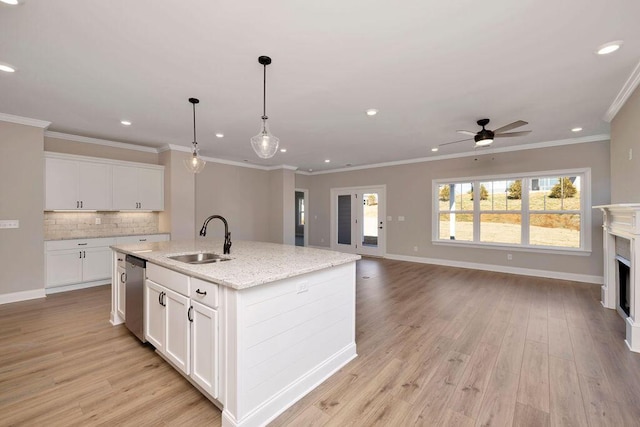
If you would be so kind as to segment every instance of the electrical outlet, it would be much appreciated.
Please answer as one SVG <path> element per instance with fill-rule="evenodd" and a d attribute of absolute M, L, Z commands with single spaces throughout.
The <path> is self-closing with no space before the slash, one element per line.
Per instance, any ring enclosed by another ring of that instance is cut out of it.
<path fill-rule="evenodd" d="M 417 252 L 418 250 L 418 246 L 414 246 L 413 248 L 414 252 Z"/>
<path fill-rule="evenodd" d="M 633 153 L 631 152 L 633 151 L 631 147 L 629 150 L 629 154 L 628 156 L 629 160 L 632 160 Z"/>
<path fill-rule="evenodd" d="M 0 220 L 0 229 L 4 229 L 19 228 L 19 220 Z"/>
<path fill-rule="evenodd" d="M 297 291 L 298 295 L 300 293 L 308 292 L 309 288 L 308 287 L 308 282 L 306 281 L 302 281 L 297 283 Z"/>
<path fill-rule="evenodd" d="M 325 238 L 321 238 L 320 242 L 321 240 L 321 243 L 324 243 L 325 240 L 323 239 Z"/>
<path fill-rule="evenodd" d="M 405 217 L 403 216 L 398 216 L 398 221 L 405 221 Z"/>
<path fill-rule="evenodd" d="M 507 254 L 507 260 L 510 261 L 514 258 L 513 257 L 512 254 Z"/>
<path fill-rule="evenodd" d="M 100 217 L 96 217 L 95 219 L 95 223 L 96 225 L 100 225 L 101 223 L 101 219 Z"/>

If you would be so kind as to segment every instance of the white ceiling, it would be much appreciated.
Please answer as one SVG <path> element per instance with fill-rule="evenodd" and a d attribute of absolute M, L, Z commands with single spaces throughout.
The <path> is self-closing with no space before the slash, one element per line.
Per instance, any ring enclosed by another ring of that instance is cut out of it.
<path fill-rule="evenodd" d="M 16 8 L 0 4 L 0 61 L 17 67 L 16 74 L 0 73 L 0 112 L 53 122 L 49 130 L 156 147 L 168 144 L 190 146 L 192 138 L 191 96 L 202 100 L 197 108 L 198 142 L 204 156 L 265 165 L 291 164 L 305 170 L 321 170 L 473 151 L 473 142 L 450 145 L 433 154 L 430 147 L 464 138 L 456 129 L 478 130 L 476 119 L 491 118 L 490 130 L 522 118 L 531 124 L 518 130 L 533 130 L 527 137 L 495 140 L 494 148 L 609 133 L 609 125 L 602 118 L 640 59 L 640 2 L 633 0 L 570 0 L 554 1 L 514 0 L 399 1 L 359 0 L 287 1 L 137 0 L 25 0 Z M 259 132 L 262 103 L 262 66 L 256 61 L 259 55 L 271 56 L 274 63 L 267 68 L 267 111 L 271 129 L 288 151 L 263 162 L 253 152 L 248 139 Z M 618 52 L 604 57 L 593 54 L 598 45 L 621 38 L 625 43 Z M 381 111 L 371 118 L 364 113 L 370 107 Z M 133 121 L 131 128 L 120 125 L 121 118 Z M 577 125 L 585 129 L 578 135 L 569 130 Z M 216 131 L 225 133 L 224 139 L 215 138 Z"/>

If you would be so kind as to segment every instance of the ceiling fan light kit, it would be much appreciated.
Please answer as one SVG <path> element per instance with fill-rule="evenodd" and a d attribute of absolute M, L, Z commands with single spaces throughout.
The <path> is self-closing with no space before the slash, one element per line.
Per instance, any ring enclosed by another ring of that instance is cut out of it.
<path fill-rule="evenodd" d="M 492 144 L 495 138 L 523 136 L 528 134 L 532 131 L 505 132 L 528 124 L 527 122 L 520 120 L 511 123 L 494 130 L 493 131 L 485 128 L 489 123 L 490 119 L 484 119 L 477 120 L 477 124 L 483 128 L 478 133 L 465 130 L 458 130 L 457 132 L 465 135 L 474 136 L 471 138 L 441 144 L 438 146 L 444 146 L 461 142 L 469 141 L 473 139 L 475 142 L 475 147 L 484 147 Z"/>
<path fill-rule="evenodd" d="M 272 158 L 278 150 L 279 143 L 279 139 L 270 133 L 267 123 L 266 106 L 266 68 L 272 61 L 270 57 L 266 56 L 260 56 L 257 61 L 264 67 L 263 84 L 263 105 L 262 126 L 260 133 L 251 138 L 251 144 L 255 152 L 260 158 L 267 159 Z"/>

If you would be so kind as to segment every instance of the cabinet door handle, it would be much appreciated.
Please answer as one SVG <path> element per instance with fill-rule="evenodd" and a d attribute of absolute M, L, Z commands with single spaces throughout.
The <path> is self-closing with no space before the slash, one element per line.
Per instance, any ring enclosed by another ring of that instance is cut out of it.
<path fill-rule="evenodd" d="M 162 296 L 163 292 L 159 293 L 158 299 L 159 305 L 163 305 L 162 302 Z"/>
<path fill-rule="evenodd" d="M 197 289 L 196 292 L 198 295 L 201 295 L 205 296 L 207 294 L 206 291 L 200 291 L 200 289 Z"/>
<path fill-rule="evenodd" d="M 192 312 L 193 310 L 193 306 L 190 306 L 188 310 L 188 316 L 187 316 L 189 321 L 192 322 L 193 322 Z"/>
<path fill-rule="evenodd" d="M 77 206 L 75 207 L 79 208 L 80 206 L 80 205 L 79 201 L 75 202 L 77 203 Z"/>
<path fill-rule="evenodd" d="M 126 281 L 126 273 L 121 273 L 121 279 L 120 277 L 121 283 L 125 283 Z"/>
<path fill-rule="evenodd" d="M 86 258 L 86 251 L 82 251 L 83 253 L 83 258 Z"/>
<path fill-rule="evenodd" d="M 79 251 L 79 258 L 82 259 L 82 251 Z"/>
<path fill-rule="evenodd" d="M 80 207 L 83 208 L 83 201 L 80 201 Z"/>
<path fill-rule="evenodd" d="M 89 243 L 78 243 L 78 246 L 85 246 Z"/>
<path fill-rule="evenodd" d="M 166 307 L 166 303 L 165 299 L 166 293 L 164 292 L 162 292 L 162 303 L 163 307 Z"/>
<path fill-rule="evenodd" d="M 140 242 L 144 242 L 148 240 L 146 239 L 139 239 Z"/>

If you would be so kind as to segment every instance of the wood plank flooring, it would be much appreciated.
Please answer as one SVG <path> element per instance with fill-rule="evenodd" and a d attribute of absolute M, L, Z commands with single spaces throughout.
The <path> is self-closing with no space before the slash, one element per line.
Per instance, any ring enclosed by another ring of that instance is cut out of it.
<path fill-rule="evenodd" d="M 357 358 L 273 421 L 270 426 L 640 426 L 640 355 L 628 351 L 624 343 L 624 321 L 613 311 L 600 307 L 598 286 L 586 284 L 377 259 L 362 259 L 357 266 Z M 109 325 L 110 289 L 106 286 L 52 295 L 44 299 L 0 306 L 0 426 L 185 425 L 221 425 L 220 411 L 153 352 L 151 346 L 141 344 L 122 326 Z"/>

